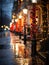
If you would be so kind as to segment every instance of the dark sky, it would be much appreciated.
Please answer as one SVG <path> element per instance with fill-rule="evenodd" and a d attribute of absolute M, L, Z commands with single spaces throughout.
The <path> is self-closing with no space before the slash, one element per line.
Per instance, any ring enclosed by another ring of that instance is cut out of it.
<path fill-rule="evenodd" d="M 1 25 L 3 24 L 4 26 L 4 24 L 9 25 L 9 23 L 12 17 L 12 12 L 13 4 L 14 0 L 1 0 L 0 3 L 0 19 L 2 16 L 2 21 L 0 21 L 1 22 L 0 26 Z"/>

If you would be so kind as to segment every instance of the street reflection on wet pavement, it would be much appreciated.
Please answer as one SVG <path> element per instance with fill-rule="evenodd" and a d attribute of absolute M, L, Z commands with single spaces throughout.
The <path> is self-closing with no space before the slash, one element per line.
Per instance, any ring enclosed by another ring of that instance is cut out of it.
<path fill-rule="evenodd" d="M 31 56 L 30 59 L 27 55 L 27 58 L 24 58 L 25 53 L 24 52 L 25 46 L 22 39 L 21 41 L 19 38 L 19 36 L 15 36 L 15 34 L 11 33 L 10 32 L 11 42 L 12 50 L 13 50 L 15 58 L 15 62 L 19 65 L 29 65 L 29 61 L 31 64 L 30 60 L 31 62 Z"/>
<path fill-rule="evenodd" d="M 31 40 L 29 43 L 28 40 L 26 46 L 24 45 L 24 41 L 20 39 L 19 40 L 19 36 L 14 34 L 15 33 L 13 33 L 9 31 L 5 31 L 7 32 L 2 33 L 4 32 L 0 33 L 0 65 L 32 65 L 32 61 L 33 63 L 31 56 Z M 39 62 L 35 65 L 40 65 L 38 64 L 43 65 L 44 65 L 43 62 L 42 63 L 40 59 L 36 57 L 36 61 Z M 24 49 L 26 50 L 26 54 L 25 55 Z M 26 56 L 26 58 L 23 57 Z M 27 49 L 25 49 L 25 48 L 26 48 Z"/>
<path fill-rule="evenodd" d="M 10 40 L 11 40 L 10 36 L 10 32 L 8 31 L 4 32 L 0 32 L 0 65 L 15 65 L 14 58 L 13 60 L 14 56 L 13 51 L 11 49 Z"/>
<path fill-rule="evenodd" d="M 22 64 L 27 65 L 28 65 L 28 61 L 29 59 L 28 58 L 24 59 L 23 56 L 24 58 L 24 51 L 25 45 L 24 45 L 22 40 L 19 39 L 19 36 L 16 36 L 15 34 L 8 31 L 6 32 L 2 33 L 4 32 L 0 33 L 0 65 L 24 65 Z M 24 62 L 25 60 L 26 62 L 27 63 Z"/>

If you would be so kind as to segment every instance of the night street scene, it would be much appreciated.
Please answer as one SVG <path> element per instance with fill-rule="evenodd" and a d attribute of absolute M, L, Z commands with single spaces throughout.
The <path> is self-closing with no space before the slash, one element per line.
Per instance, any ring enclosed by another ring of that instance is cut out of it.
<path fill-rule="evenodd" d="M 0 65 L 49 65 L 49 0 L 0 0 Z"/>

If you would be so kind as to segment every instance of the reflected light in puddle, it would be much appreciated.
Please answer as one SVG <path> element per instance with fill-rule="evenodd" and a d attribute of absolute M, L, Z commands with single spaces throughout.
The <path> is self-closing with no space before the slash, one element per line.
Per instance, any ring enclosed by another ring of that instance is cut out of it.
<path fill-rule="evenodd" d="M 18 46 L 20 45 L 16 44 L 16 55 L 18 55 L 18 49 L 19 51 Z"/>

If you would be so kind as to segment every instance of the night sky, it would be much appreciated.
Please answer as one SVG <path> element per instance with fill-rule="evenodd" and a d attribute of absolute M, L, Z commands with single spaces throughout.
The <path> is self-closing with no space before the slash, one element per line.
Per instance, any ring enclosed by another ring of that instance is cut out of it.
<path fill-rule="evenodd" d="M 1 0 L 0 3 L 0 18 L 2 18 L 2 20 L 0 22 L 1 24 L 0 25 L 5 25 L 3 24 L 8 25 L 9 25 L 10 21 L 11 21 L 12 15 L 13 4 L 14 0 Z"/>

